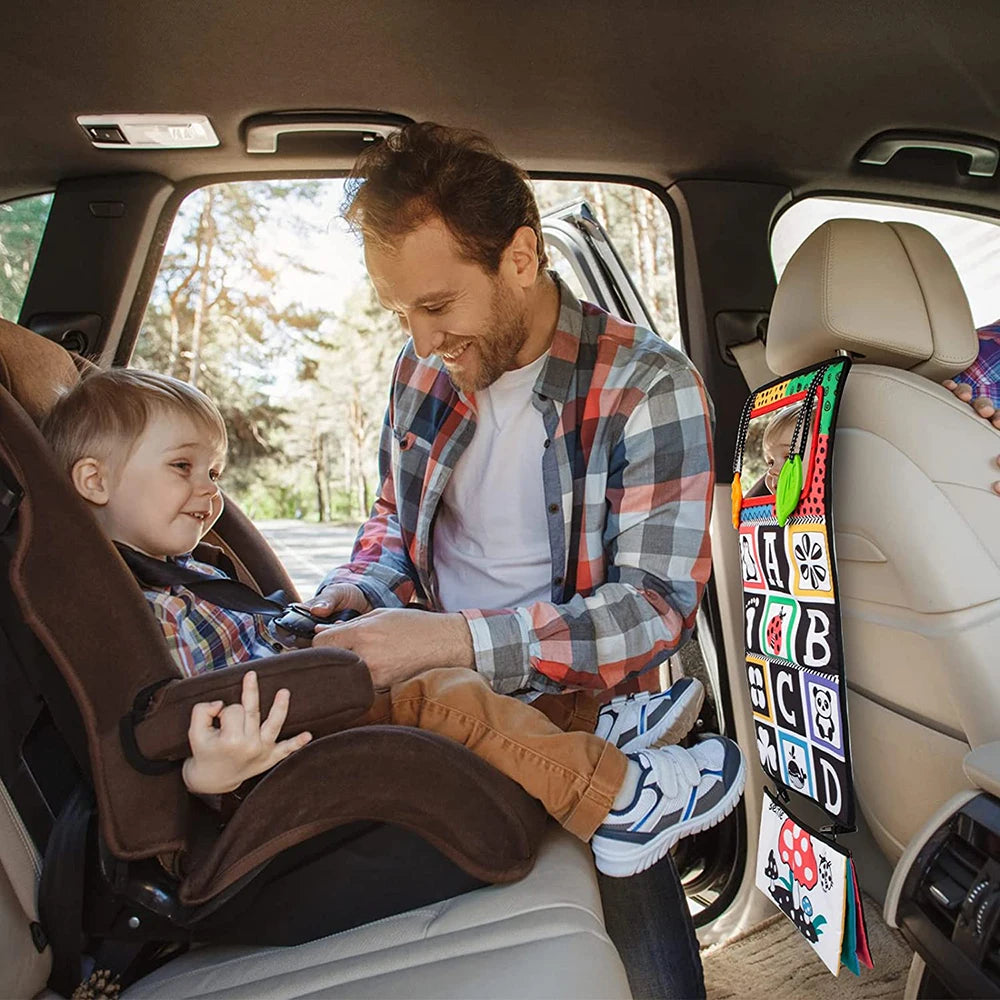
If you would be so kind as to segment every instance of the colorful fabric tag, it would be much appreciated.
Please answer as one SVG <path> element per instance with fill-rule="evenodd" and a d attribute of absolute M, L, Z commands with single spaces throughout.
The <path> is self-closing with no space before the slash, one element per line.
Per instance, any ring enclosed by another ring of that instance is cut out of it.
<path fill-rule="evenodd" d="M 863 908 L 852 857 L 849 852 L 799 822 L 765 789 L 759 836 L 755 881 L 758 888 L 786 915 L 832 973 L 837 976 L 842 965 L 859 975 L 861 964 L 873 968 L 868 949 Z"/>

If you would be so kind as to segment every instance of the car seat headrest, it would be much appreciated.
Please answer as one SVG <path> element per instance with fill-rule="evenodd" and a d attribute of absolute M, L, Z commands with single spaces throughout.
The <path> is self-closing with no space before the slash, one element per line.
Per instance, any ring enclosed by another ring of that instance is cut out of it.
<path fill-rule="evenodd" d="M 812 233 L 792 256 L 777 286 L 768 327 L 766 357 L 769 368 L 782 375 L 816 363 L 844 348 L 860 361 L 910 370 L 938 382 L 965 369 L 977 356 L 978 342 L 966 295 L 953 265 L 945 250 L 929 232 L 912 224 L 852 219 L 829 220 Z"/>
<path fill-rule="evenodd" d="M 63 392 L 75 386 L 80 379 L 79 369 L 91 365 L 84 358 L 76 358 L 58 344 L 14 323 L 0 319 L 0 385 L 6 388 L 37 425 L 44 418 Z"/>

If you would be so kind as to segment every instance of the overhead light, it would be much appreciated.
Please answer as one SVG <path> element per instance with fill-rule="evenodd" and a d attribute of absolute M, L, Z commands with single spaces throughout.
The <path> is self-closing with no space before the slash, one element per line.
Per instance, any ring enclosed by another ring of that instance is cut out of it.
<path fill-rule="evenodd" d="M 107 114 L 102 115 L 79 115 L 76 120 L 86 133 L 94 146 L 100 148 L 163 149 L 217 147 L 220 141 L 206 115 L 160 114 Z"/>

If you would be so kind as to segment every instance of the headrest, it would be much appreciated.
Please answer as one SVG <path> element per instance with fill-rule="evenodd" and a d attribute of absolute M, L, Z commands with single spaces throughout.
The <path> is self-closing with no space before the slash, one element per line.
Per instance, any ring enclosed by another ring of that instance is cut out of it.
<path fill-rule="evenodd" d="M 90 365 L 83 358 L 74 363 L 74 357 L 61 346 L 27 329 L 0 318 L 0 381 L 37 425 L 53 406 L 62 392 L 76 385 L 79 379 L 77 364 Z"/>
<path fill-rule="evenodd" d="M 805 240 L 790 260 L 777 286 L 768 327 L 766 357 L 768 366 L 777 374 L 785 374 L 821 361 L 844 349 L 863 362 L 907 369 L 938 382 L 968 368 L 978 353 L 978 343 L 967 297 L 948 255 L 930 232 L 912 224 L 836 218 L 823 224 Z"/>

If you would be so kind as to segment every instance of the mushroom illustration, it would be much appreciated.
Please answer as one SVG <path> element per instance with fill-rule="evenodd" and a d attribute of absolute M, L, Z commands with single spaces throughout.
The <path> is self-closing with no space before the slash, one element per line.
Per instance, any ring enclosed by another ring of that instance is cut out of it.
<path fill-rule="evenodd" d="M 793 877 L 793 902 L 797 909 L 799 905 L 799 895 L 795 888 L 796 883 L 808 890 L 814 888 L 818 880 L 818 867 L 810 836 L 790 819 L 786 819 L 779 831 L 779 855 L 782 861 L 790 867 Z"/>

